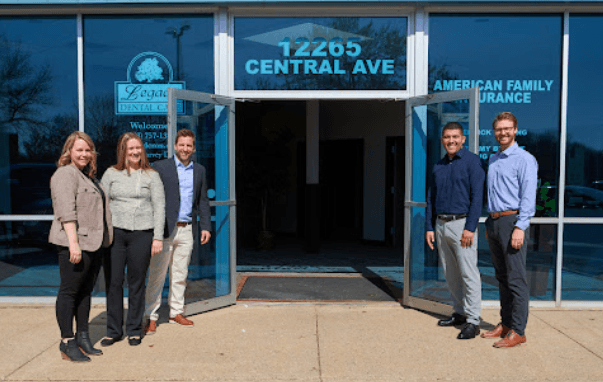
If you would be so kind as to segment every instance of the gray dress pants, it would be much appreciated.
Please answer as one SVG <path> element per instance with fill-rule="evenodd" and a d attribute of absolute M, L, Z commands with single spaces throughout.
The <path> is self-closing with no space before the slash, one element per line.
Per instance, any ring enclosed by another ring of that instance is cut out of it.
<path fill-rule="evenodd" d="M 439 257 L 453 302 L 454 312 L 460 315 L 466 316 L 468 322 L 476 325 L 480 325 L 481 307 L 481 279 L 478 267 L 477 244 L 477 230 L 476 230 L 472 246 L 465 248 L 461 247 L 461 238 L 466 222 L 466 218 L 447 222 L 437 219 L 435 231 Z"/>

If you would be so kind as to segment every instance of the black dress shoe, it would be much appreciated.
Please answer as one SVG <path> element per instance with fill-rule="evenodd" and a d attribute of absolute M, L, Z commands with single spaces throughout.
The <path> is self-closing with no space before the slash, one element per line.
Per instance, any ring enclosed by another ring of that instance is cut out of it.
<path fill-rule="evenodd" d="M 128 337 L 128 342 L 130 346 L 137 346 L 141 344 L 141 338 L 139 337 Z"/>
<path fill-rule="evenodd" d="M 475 325 L 470 323 L 466 323 L 461 330 L 461 331 L 457 337 L 457 339 L 471 339 L 476 337 L 480 333 L 480 329 L 478 325 Z"/>
<path fill-rule="evenodd" d="M 114 338 L 106 337 L 108 338 L 103 338 L 100 343 L 101 345 L 101 346 L 105 347 L 110 346 L 117 342 L 121 341 L 123 339 L 122 337 Z"/>
<path fill-rule="evenodd" d="M 438 321 L 438 325 L 441 326 L 445 327 L 452 326 L 461 325 L 466 323 L 466 317 L 455 313 L 451 317 L 447 319 L 443 319 Z"/>
<path fill-rule="evenodd" d="M 101 350 L 94 348 L 90 340 L 88 332 L 77 332 L 75 338 L 76 342 L 79 347 L 81 351 L 88 355 L 92 355 L 99 356 L 103 354 Z"/>

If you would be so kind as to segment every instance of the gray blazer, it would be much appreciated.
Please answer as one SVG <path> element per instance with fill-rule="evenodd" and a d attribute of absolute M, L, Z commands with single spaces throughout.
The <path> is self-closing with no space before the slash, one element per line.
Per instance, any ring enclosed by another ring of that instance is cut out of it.
<path fill-rule="evenodd" d="M 49 242 L 60 246 L 69 247 L 68 238 L 62 224 L 64 222 L 76 221 L 78 240 L 81 250 L 92 252 L 98 250 L 101 246 L 106 247 L 112 243 L 113 237 L 112 219 L 108 200 L 105 191 L 105 208 L 103 208 L 103 201 L 100 193 L 94 183 L 85 175 L 73 165 L 67 165 L 58 168 L 53 175 L 50 182 L 52 202 L 54 215 L 49 235 Z M 104 236 L 104 219 L 106 219 L 108 234 Z"/>
<path fill-rule="evenodd" d="M 168 238 L 174 229 L 178 218 L 180 203 L 180 191 L 178 173 L 174 157 L 162 160 L 153 163 L 153 167 L 159 174 L 164 186 L 166 202 L 166 221 L 164 233 L 164 237 Z M 193 231 L 196 245 L 198 240 L 197 235 L 198 230 L 197 225 L 200 225 L 201 230 L 211 231 L 211 214 L 207 192 L 206 171 L 204 166 L 193 162 L 193 200 L 192 211 Z M 199 216 L 199 224 L 197 221 Z"/>

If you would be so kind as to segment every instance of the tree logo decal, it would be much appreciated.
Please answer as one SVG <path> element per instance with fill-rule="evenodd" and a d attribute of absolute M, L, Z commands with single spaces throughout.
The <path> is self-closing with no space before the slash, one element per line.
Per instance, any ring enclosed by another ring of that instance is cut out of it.
<path fill-rule="evenodd" d="M 163 80 L 164 78 L 162 74 L 163 70 L 159 67 L 159 63 L 157 58 L 146 58 L 138 68 L 135 76 L 137 80 L 141 82 L 145 81 L 150 82 L 157 80 Z"/>
<path fill-rule="evenodd" d="M 172 66 L 165 56 L 156 52 L 144 52 L 139 54 L 131 60 L 126 72 L 126 81 L 115 81 L 115 114 L 120 115 L 167 115 L 168 103 L 168 88 L 185 89 L 185 82 L 174 80 L 174 72 Z M 178 101 L 176 106 L 178 114 L 185 114 L 183 101 Z"/>

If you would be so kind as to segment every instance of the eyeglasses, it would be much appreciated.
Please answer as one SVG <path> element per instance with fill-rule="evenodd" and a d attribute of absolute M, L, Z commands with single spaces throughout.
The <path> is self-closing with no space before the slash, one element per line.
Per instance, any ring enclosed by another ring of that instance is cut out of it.
<path fill-rule="evenodd" d="M 502 128 L 495 128 L 494 130 L 495 134 L 504 132 L 507 133 L 516 128 L 514 127 L 506 127 Z"/>

